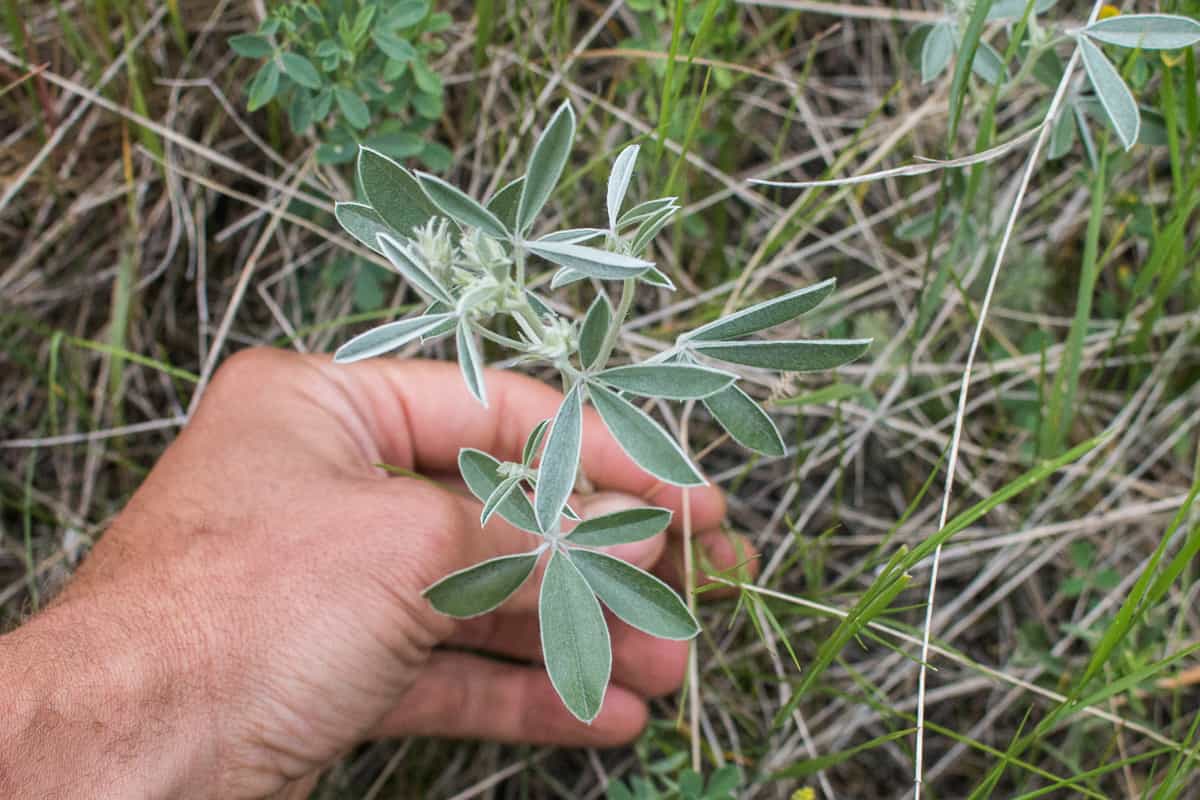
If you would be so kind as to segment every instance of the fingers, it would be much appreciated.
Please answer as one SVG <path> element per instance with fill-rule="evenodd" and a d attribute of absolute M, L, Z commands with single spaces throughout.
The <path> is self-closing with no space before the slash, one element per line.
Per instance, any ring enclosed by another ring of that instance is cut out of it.
<path fill-rule="evenodd" d="M 469 447 L 483 450 L 502 460 L 518 461 L 527 435 L 541 420 L 553 417 L 563 399 L 560 393 L 533 379 L 513 373 L 490 371 L 485 373 L 490 407 L 484 408 L 467 392 L 456 365 L 434 361 L 382 359 L 341 367 L 321 358 L 294 356 L 318 367 L 328 380 L 343 389 L 337 394 L 355 398 L 352 408 L 342 409 L 357 416 L 383 461 L 424 473 L 455 471 L 460 448 Z M 682 509 L 680 488 L 664 484 L 635 465 L 609 433 L 593 409 L 585 411 L 582 456 L 583 473 L 599 488 L 630 494 L 677 511 Z M 693 523 L 699 529 L 715 527 L 724 516 L 724 500 L 718 488 L 707 486 L 690 489 Z"/>
<path fill-rule="evenodd" d="M 646 703 L 633 692 L 615 684 L 609 686 L 600 714 L 590 725 L 578 721 L 563 707 L 542 667 L 505 664 L 471 654 L 443 651 L 435 652 L 428 665 L 397 707 L 383 718 L 372 733 L 374 737 L 427 736 L 480 739 L 541 745 L 604 747 L 623 745 L 636 738 L 647 722 Z"/>
<path fill-rule="evenodd" d="M 655 638 L 607 615 L 613 652 L 612 680 L 647 699 L 674 693 L 683 683 L 689 643 Z M 541 661 L 541 647 L 538 618 L 533 612 L 516 614 L 500 613 L 462 622 L 457 632 L 448 640 L 449 644 L 529 661 Z"/>

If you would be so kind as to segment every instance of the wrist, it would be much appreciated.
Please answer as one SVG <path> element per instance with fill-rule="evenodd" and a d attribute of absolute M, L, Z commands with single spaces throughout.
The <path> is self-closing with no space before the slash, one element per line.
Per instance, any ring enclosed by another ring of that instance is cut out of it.
<path fill-rule="evenodd" d="M 193 688 L 170 665 L 175 661 L 117 619 L 101 619 L 94 608 L 83 620 L 66 604 L 48 610 L 26 625 L 0 639 L 0 717 L 6 721 L 0 728 L 0 797 L 155 797 L 194 796 L 187 787 L 201 784 L 203 765 L 209 763 L 203 741 L 209 726 L 192 712 L 200 707 L 192 702 Z"/>

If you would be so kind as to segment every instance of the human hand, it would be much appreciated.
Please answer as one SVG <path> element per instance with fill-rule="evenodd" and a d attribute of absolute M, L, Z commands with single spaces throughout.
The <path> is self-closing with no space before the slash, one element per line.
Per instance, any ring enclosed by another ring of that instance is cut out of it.
<path fill-rule="evenodd" d="M 652 638 L 609 616 L 614 651 L 613 678 L 600 716 L 588 727 L 562 707 L 542 667 L 489 659 L 483 652 L 535 663 L 540 649 L 536 614 L 537 580 L 527 583 L 501 610 L 475 620 L 456 621 L 435 613 L 419 593 L 444 575 L 492 556 L 528 550 L 535 539 L 495 517 L 480 531 L 478 502 L 453 488 L 459 448 L 472 447 L 515 460 L 530 429 L 557 409 L 560 394 L 528 378 L 500 372 L 488 373 L 489 410 L 470 398 L 454 365 L 422 361 L 375 361 L 341 368 L 322 358 L 256 349 L 238 354 L 218 372 L 197 412 L 52 607 L 0 642 L 0 664 L 21 692 L 0 702 L 20 719 L 14 745 L 0 738 L 0 794 L 22 797 L 21 760 L 4 755 L 47 746 L 76 765 L 60 781 L 102 779 L 110 794 L 190 796 L 259 797 L 308 781 L 337 755 L 367 738 L 418 735 L 566 745 L 611 746 L 632 740 L 646 723 L 646 699 L 679 688 L 688 644 Z M 678 585 L 682 490 L 661 484 L 632 464 L 590 411 L 584 428 L 583 471 L 600 492 L 573 502 L 585 517 L 648 501 L 677 511 L 669 533 L 610 550 Z M 716 530 L 725 509 L 718 489 L 690 489 L 691 520 L 706 559 L 720 569 L 745 559 L 750 549 Z M 388 477 L 376 465 L 382 461 L 432 478 Z"/>

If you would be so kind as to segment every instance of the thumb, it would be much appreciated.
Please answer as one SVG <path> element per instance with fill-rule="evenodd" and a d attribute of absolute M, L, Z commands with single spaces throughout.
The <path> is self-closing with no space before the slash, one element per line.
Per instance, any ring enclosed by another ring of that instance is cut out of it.
<path fill-rule="evenodd" d="M 645 500 L 635 496 L 617 492 L 600 492 L 580 497 L 571 505 L 583 519 L 590 519 L 622 511 L 646 507 Z M 601 548 L 602 551 L 644 568 L 649 568 L 656 564 L 663 554 L 667 539 L 665 531 L 647 539 Z"/>

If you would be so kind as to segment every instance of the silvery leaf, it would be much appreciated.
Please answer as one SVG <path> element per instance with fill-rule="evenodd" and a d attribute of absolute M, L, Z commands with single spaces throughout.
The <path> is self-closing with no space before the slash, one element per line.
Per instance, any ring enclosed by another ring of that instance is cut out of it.
<path fill-rule="evenodd" d="M 537 255 L 560 266 L 566 267 L 590 277 L 602 279 L 623 279 L 636 277 L 655 265 L 651 262 L 589 246 L 539 240 L 528 244 L 528 249 Z"/>
<path fill-rule="evenodd" d="M 805 372 L 830 369 L 851 362 L 865 353 L 872 340 L 818 340 L 731 342 L 696 342 L 692 345 L 698 353 L 726 362 L 781 371 Z"/>
<path fill-rule="evenodd" d="M 937 78 L 948 66 L 954 54 L 957 45 L 955 31 L 953 25 L 947 22 L 935 24 L 925 38 L 921 53 L 921 72 L 923 82 L 927 83 Z"/>
<path fill-rule="evenodd" d="M 378 212 L 368 205 L 348 202 L 335 203 L 335 217 L 344 230 L 362 244 L 374 252 L 383 254 L 376 237 L 381 233 L 390 233 L 392 229 Z"/>
<path fill-rule="evenodd" d="M 654 216 L 667 207 L 675 206 L 677 197 L 665 197 L 642 202 L 630 209 L 620 216 L 617 225 L 619 229 L 641 222 Z"/>
<path fill-rule="evenodd" d="M 486 526 L 491 517 L 495 514 L 500 504 L 507 500 L 515 491 L 519 491 L 520 477 L 511 477 L 505 479 L 495 490 L 483 505 L 480 517 L 480 526 Z"/>
<path fill-rule="evenodd" d="M 702 400 L 703 404 L 733 439 L 746 448 L 773 457 L 783 456 L 786 451 L 781 435 L 770 416 L 748 395 L 735 385 Z"/>
<path fill-rule="evenodd" d="M 574 270 L 567 268 L 562 268 L 555 273 L 551 280 L 550 287 L 553 291 L 567 285 L 588 279 L 588 276 Z"/>
<path fill-rule="evenodd" d="M 788 322 L 812 310 L 829 296 L 836 287 L 836 279 L 829 279 L 821 282 L 748 307 L 697 328 L 684 336 L 684 340 L 709 341 L 734 339 Z"/>
<path fill-rule="evenodd" d="M 1105 43 L 1127 48 L 1139 48 L 1145 50 L 1165 50 L 1189 47 L 1200 42 L 1200 22 L 1183 16 L 1162 14 L 1131 14 L 1112 17 L 1094 22 L 1082 30 L 1088 37 Z"/>
<path fill-rule="evenodd" d="M 559 242 L 571 244 L 580 244 L 608 234 L 607 230 L 595 228 L 578 228 L 576 229 L 568 229 L 547 234 L 541 237 L 538 241 L 547 242 Z"/>
<path fill-rule="evenodd" d="M 651 474 L 669 483 L 684 486 L 704 485 L 705 481 L 671 436 L 642 410 L 603 386 L 591 382 L 588 388 L 593 405 L 599 413 L 606 426 L 623 449 L 638 465 Z"/>
<path fill-rule="evenodd" d="M 539 622 L 543 659 L 552 684 L 569 711 L 583 722 L 590 722 L 599 714 L 611 673 L 611 642 L 602 609 L 587 582 L 567 556 L 555 550 L 546 569 L 539 598 Z"/>
<path fill-rule="evenodd" d="M 378 248 L 402 277 L 412 286 L 434 300 L 453 306 L 455 304 L 448 292 L 417 260 L 411 257 L 407 248 L 391 235 L 387 233 L 381 233 L 377 235 Z"/>
<path fill-rule="evenodd" d="M 516 232 L 523 233 L 528 230 L 548 199 L 559 179 L 568 160 L 575 132 L 576 122 L 574 112 L 569 102 L 564 102 L 554 114 L 533 149 L 519 203 Z"/>
<path fill-rule="evenodd" d="M 704 367 L 678 364 L 636 364 L 608 369 L 595 375 L 595 379 L 619 390 L 639 395 L 677 400 L 700 399 L 718 392 L 732 385 L 737 378 L 736 374 Z"/>
<path fill-rule="evenodd" d="M 582 384 L 577 384 L 566 395 L 550 427 L 539 467 L 534 503 L 536 517 L 540 531 L 551 532 L 558 529 L 560 516 L 574 487 L 579 466 L 582 434 Z"/>
<path fill-rule="evenodd" d="M 460 619 L 476 617 L 488 613 L 501 605 L 519 589 L 532 573 L 538 558 L 535 552 L 494 558 L 448 575 L 423 591 L 423 595 L 438 612 Z"/>
<path fill-rule="evenodd" d="M 581 364 L 584 369 L 590 369 L 595 363 L 600 354 L 600 350 L 613 322 L 613 310 L 610 302 L 604 293 L 599 293 L 591 305 L 581 327 L 579 337 L 579 352 Z"/>
<path fill-rule="evenodd" d="M 676 287 L 666 274 L 657 268 L 650 268 L 638 278 L 643 282 L 675 292 Z"/>
<path fill-rule="evenodd" d="M 337 363 L 346 364 L 383 354 L 399 348 L 439 325 L 447 319 L 451 319 L 452 315 L 419 316 L 418 317 L 396 321 L 372 329 L 349 340 L 336 351 L 334 359 Z"/>
<path fill-rule="evenodd" d="M 675 206 L 669 206 L 662 209 L 655 215 L 643 221 L 635 234 L 630 247 L 631 253 L 640 254 L 648 247 L 650 243 L 672 219 L 679 209 Z"/>
<path fill-rule="evenodd" d="M 640 147 L 636 145 L 630 145 L 621 151 L 614 163 L 608 179 L 607 190 L 607 206 L 610 228 L 615 231 L 618 223 L 620 210 L 629 186 Z"/>
<path fill-rule="evenodd" d="M 527 438 L 523 448 L 522 459 L 522 464 L 526 466 L 531 466 L 534 459 L 540 450 L 545 434 L 551 421 L 550 419 L 546 419 L 539 422 L 532 430 Z"/>
<path fill-rule="evenodd" d="M 510 230 L 515 230 L 517 210 L 525 178 L 521 177 L 510 182 L 501 188 L 486 202 L 485 207 L 490 211 Z"/>
<path fill-rule="evenodd" d="M 1021 19 L 1024 15 L 1030 0 L 996 0 L 991 7 L 988 14 L 988 20 Z M 1034 0 L 1031 15 L 1039 15 L 1049 10 L 1056 4 L 1057 0 Z"/>
<path fill-rule="evenodd" d="M 488 403 L 482 362 L 474 336 L 467 321 L 462 319 L 458 326 L 456 336 L 459 363 L 462 374 L 468 388 L 472 394 L 483 406 L 487 407 Z"/>
<path fill-rule="evenodd" d="M 1130 150 L 1138 139 L 1140 120 L 1137 104 L 1125 82 L 1097 45 L 1086 36 L 1079 36 L 1078 43 L 1086 71 L 1096 94 L 1125 149 Z"/>
<path fill-rule="evenodd" d="M 370 204 L 392 229 L 406 236 L 412 233 L 413 229 L 424 224 L 438 212 L 422 190 L 416 178 L 407 170 L 385 155 L 368 147 L 360 147 L 357 167 L 359 180 Z"/>
<path fill-rule="evenodd" d="M 465 448 L 460 451 L 458 462 L 460 473 L 469 490 L 481 502 L 486 502 L 505 479 L 499 475 L 500 462 L 488 454 L 471 448 Z M 532 505 L 523 491 L 516 490 L 497 506 L 497 513 L 516 527 L 531 533 L 540 533 Z"/>
<path fill-rule="evenodd" d="M 672 514 L 668 509 L 653 507 L 645 507 L 614 512 L 582 521 L 568 535 L 569 543 L 576 545 L 598 547 L 604 547 L 640 541 L 661 533 L 669 524 Z"/>
<path fill-rule="evenodd" d="M 975 57 L 972 63 L 973 72 L 988 84 L 995 86 L 1008 78 L 1008 71 L 1002 55 L 986 42 L 981 40 L 978 45 Z"/>
<path fill-rule="evenodd" d="M 1052 130 L 1047 153 L 1048 160 L 1057 160 L 1069 153 L 1075 143 L 1076 127 L 1075 115 L 1070 107 L 1064 107 L 1060 112 Z"/>
<path fill-rule="evenodd" d="M 499 239 L 509 239 L 509 233 L 499 218 L 460 189 L 437 177 L 424 172 L 416 172 L 416 177 L 425 193 L 436 207 L 447 216 L 462 225 L 478 228 L 487 234 Z"/>
<path fill-rule="evenodd" d="M 653 636 L 670 640 L 689 640 L 699 633 L 699 625 L 679 596 L 662 580 L 622 560 L 605 553 L 583 550 L 571 550 L 570 557 L 592 590 L 614 614 L 628 624 Z"/>

